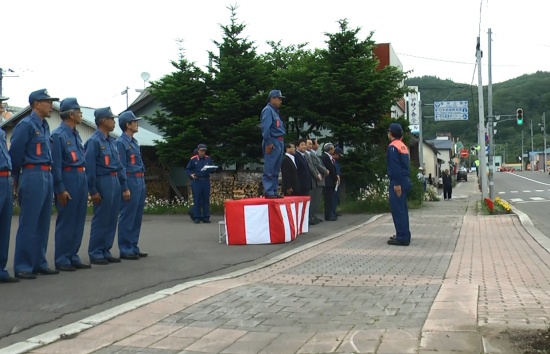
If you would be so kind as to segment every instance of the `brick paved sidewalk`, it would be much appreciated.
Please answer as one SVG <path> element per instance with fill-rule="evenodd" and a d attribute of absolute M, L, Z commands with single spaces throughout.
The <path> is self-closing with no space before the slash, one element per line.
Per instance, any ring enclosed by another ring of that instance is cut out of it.
<path fill-rule="evenodd" d="M 72 330 L 60 329 L 65 338 L 45 346 L 35 345 L 34 353 L 380 353 L 500 353 L 489 336 L 482 336 L 486 329 L 500 330 L 505 326 L 535 328 L 546 326 L 550 309 L 550 255 L 525 231 L 515 215 L 478 216 L 475 211 L 473 183 L 464 183 L 455 189 L 453 202 L 429 202 L 425 208 L 411 211 L 412 244 L 408 247 L 396 247 L 385 244 L 394 229 L 389 215 L 259 269 L 233 277 L 181 287 L 181 291 L 161 292 L 150 297 L 158 300 L 111 319 L 108 313 L 75 324 Z M 60 333 L 51 334 L 20 344 L 20 348 L 42 341 L 47 342 Z"/>

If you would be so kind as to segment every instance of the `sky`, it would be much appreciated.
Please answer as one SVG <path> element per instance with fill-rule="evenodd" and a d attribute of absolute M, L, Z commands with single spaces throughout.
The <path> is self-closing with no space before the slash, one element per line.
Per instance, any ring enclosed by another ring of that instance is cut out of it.
<path fill-rule="evenodd" d="M 483 84 L 488 83 L 488 28 L 492 28 L 492 80 L 496 83 L 538 71 L 550 71 L 550 39 L 543 35 L 550 3 L 532 0 L 513 1 L 503 0 L 382 0 L 347 0 L 329 1 L 281 0 L 274 2 L 251 0 L 228 1 L 224 0 L 154 0 L 92 0 L 2 0 L 0 6 L 3 34 L 1 38 L 0 68 L 14 70 L 3 78 L 3 96 L 10 96 L 9 105 L 22 107 L 27 106 L 29 92 L 46 87 L 51 95 L 62 98 L 76 97 L 81 105 L 95 108 L 110 106 L 115 113 L 126 109 L 127 96 L 120 93 L 129 87 L 128 100 L 130 104 L 140 94 L 136 91 L 148 84 L 140 77 L 143 72 L 149 73 L 150 80 L 157 80 L 173 71 L 170 61 L 178 59 L 178 39 L 182 39 L 186 58 L 203 68 L 208 62 L 208 52 L 217 49 L 213 41 L 222 41 L 221 26 L 229 23 L 230 13 L 227 6 L 237 5 L 237 19 L 246 25 L 243 35 L 255 43 L 259 54 L 269 50 L 266 41 L 282 41 L 283 45 L 309 43 L 308 48 L 325 48 L 326 34 L 338 32 L 338 20 L 347 18 L 350 28 L 360 28 L 359 37 L 364 40 L 372 30 L 374 41 L 381 43 L 390 43 L 410 77 L 428 75 L 469 84 L 479 82 L 474 66 L 476 41 L 479 35 L 484 56 L 482 68 Z"/>

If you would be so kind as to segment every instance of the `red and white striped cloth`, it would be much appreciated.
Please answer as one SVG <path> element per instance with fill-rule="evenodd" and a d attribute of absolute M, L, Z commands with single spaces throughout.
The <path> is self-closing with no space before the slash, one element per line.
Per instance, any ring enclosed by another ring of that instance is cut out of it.
<path fill-rule="evenodd" d="M 309 210 L 310 200 L 309 196 L 298 196 L 274 199 L 256 198 L 237 200 L 226 200 L 225 205 L 225 219 L 226 243 L 230 245 L 283 243 L 293 241 L 298 235 L 308 232 L 309 222 Z"/>

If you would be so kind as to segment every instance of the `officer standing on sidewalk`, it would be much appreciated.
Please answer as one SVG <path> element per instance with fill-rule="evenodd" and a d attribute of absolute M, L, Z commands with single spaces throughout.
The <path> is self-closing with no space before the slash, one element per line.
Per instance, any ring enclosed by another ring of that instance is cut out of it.
<path fill-rule="evenodd" d="M 85 160 L 83 143 L 76 126 L 82 122 L 82 113 L 76 98 L 69 97 L 61 101 L 60 107 L 61 125 L 51 133 L 53 163 L 52 170 L 56 200 L 55 204 L 58 213 L 56 221 L 55 236 L 55 267 L 61 271 L 74 271 L 78 269 L 92 268 L 89 264 L 83 264 L 78 254 L 82 241 L 87 210 L 88 190 L 85 169 Z"/>
<path fill-rule="evenodd" d="M 411 236 L 409 225 L 409 218 L 407 202 L 407 195 L 411 187 L 409 175 L 410 156 L 408 148 L 402 141 L 403 131 L 401 126 L 397 123 L 391 123 L 388 130 L 388 137 L 391 141 L 387 149 L 386 157 L 387 165 L 387 174 L 390 179 L 389 192 L 389 200 L 392 216 L 396 231 L 395 237 L 390 237 L 387 243 L 390 245 L 404 246 L 408 246 L 410 242 Z"/>
<path fill-rule="evenodd" d="M 14 184 L 18 186 L 18 196 L 20 208 L 19 226 L 16 237 L 16 245 L 14 259 L 14 268 L 15 276 L 22 279 L 36 279 L 36 274 L 50 275 L 59 273 L 59 271 L 50 269 L 46 257 L 46 252 L 49 234 L 53 196 L 53 180 L 51 172 L 52 158 L 50 147 L 50 130 L 46 118 L 51 117 L 53 101 L 58 101 L 58 98 L 54 98 L 49 95 L 46 88 L 32 92 L 29 96 L 29 101 L 32 111 L 30 115 L 22 119 L 14 128 L 11 139 L 10 154 L 13 168 L 12 173 Z"/>
<path fill-rule="evenodd" d="M 138 122 L 141 118 L 136 117 L 132 111 L 125 111 L 119 115 L 119 125 L 123 133 L 117 140 L 117 148 L 123 170 L 127 178 L 126 185 L 122 185 L 122 190 L 129 189 L 130 193 L 130 199 L 121 201 L 118 231 L 118 242 L 120 253 L 120 259 L 136 260 L 142 257 L 147 257 L 147 253 L 141 252 L 138 245 L 146 196 L 146 189 L 144 179 L 144 175 L 145 169 L 141 155 L 139 144 L 133 135 L 138 132 Z"/>
<path fill-rule="evenodd" d="M 271 199 L 284 197 L 277 194 L 278 186 L 278 182 L 284 151 L 284 142 L 285 128 L 279 113 L 279 109 L 282 103 L 283 96 L 280 90 L 271 90 L 268 96 L 268 103 L 261 113 L 261 128 L 263 141 L 262 142 L 262 149 L 264 160 L 264 168 L 262 180 L 265 198 Z"/>
<path fill-rule="evenodd" d="M 197 155 L 192 156 L 187 166 L 186 170 L 191 179 L 191 185 L 193 196 L 193 217 L 194 223 L 198 224 L 201 220 L 205 223 L 210 223 L 210 174 L 215 171 L 212 169 L 204 169 L 205 166 L 212 166 L 213 164 L 212 159 L 206 155 L 207 148 L 205 144 L 199 144 L 197 148 Z"/>
<path fill-rule="evenodd" d="M 19 282 L 19 279 L 10 276 L 8 272 L 5 269 L 7 264 L 9 247 L 9 242 L 13 209 L 13 204 L 12 181 L 11 174 L 12 166 L 10 157 L 8 151 L 5 132 L 0 128 L 0 283 L 12 283 Z M 0 96 L 0 114 L 3 114 L 3 107 L 2 102 L 9 99 L 6 97 Z"/>
<path fill-rule="evenodd" d="M 93 208 L 94 214 L 92 219 L 88 253 L 92 264 L 101 265 L 120 262 L 120 258 L 113 257 L 110 251 L 114 241 L 121 200 L 121 184 L 125 184 L 126 176 L 122 174 L 122 170 L 116 146 L 116 141 L 108 135 L 115 128 L 114 115 L 109 107 L 96 109 L 94 113 L 97 129 L 85 143 L 86 169 L 90 196 L 93 202 Z M 123 193 L 124 200 L 130 200 L 130 191 L 126 189 Z"/>

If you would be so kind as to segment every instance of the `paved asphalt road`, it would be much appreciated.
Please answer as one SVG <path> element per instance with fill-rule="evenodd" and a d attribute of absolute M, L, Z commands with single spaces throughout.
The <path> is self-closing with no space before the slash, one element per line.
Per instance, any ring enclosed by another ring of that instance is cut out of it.
<path fill-rule="evenodd" d="M 179 215 L 144 216 L 140 244 L 142 251 L 149 253 L 149 257 L 135 261 L 124 261 L 106 266 L 95 266 L 91 269 L 50 276 L 41 276 L 36 280 L 26 280 L 16 284 L 0 284 L 0 348 L 73 322 L 120 304 L 189 280 L 226 273 L 255 264 L 302 245 L 366 221 L 373 215 L 343 215 L 338 222 L 327 222 L 311 227 L 309 233 L 301 235 L 294 241 L 288 244 L 266 245 L 230 246 L 218 243 L 218 222 L 223 216 L 212 216 L 212 223 L 195 225 L 188 217 Z M 14 216 L 8 268 L 12 275 L 14 241 L 18 223 Z M 48 260 L 53 268 L 53 255 L 55 218 L 52 218 L 48 255 Z M 87 248 L 90 223 L 88 219 L 82 248 L 80 253 L 87 262 Z M 118 247 L 114 245 L 113 253 L 118 255 Z"/>
<path fill-rule="evenodd" d="M 495 196 L 499 196 L 521 211 L 527 214 L 531 219 L 536 227 L 546 236 L 550 237 L 550 177 L 547 173 L 526 171 L 513 173 L 499 172 L 494 174 Z"/>

